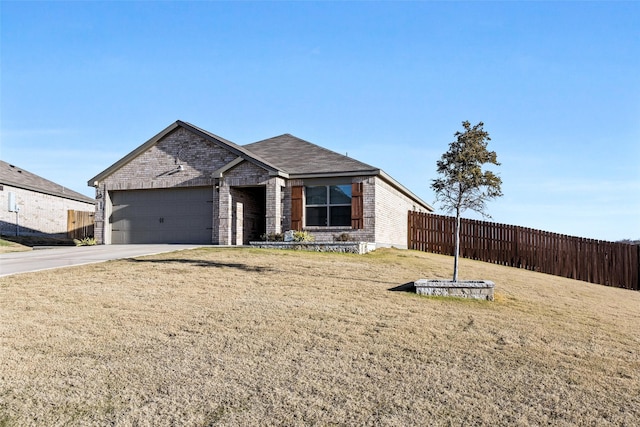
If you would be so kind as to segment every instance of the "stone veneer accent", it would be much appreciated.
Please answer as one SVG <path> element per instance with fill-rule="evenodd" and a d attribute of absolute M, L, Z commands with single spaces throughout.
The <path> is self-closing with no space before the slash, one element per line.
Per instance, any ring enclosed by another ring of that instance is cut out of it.
<path fill-rule="evenodd" d="M 250 242 L 251 246 L 253 247 L 265 249 L 277 249 L 300 250 L 319 252 L 330 252 L 345 253 L 364 254 L 376 249 L 375 248 L 375 244 L 364 242 L 281 242 Z"/>

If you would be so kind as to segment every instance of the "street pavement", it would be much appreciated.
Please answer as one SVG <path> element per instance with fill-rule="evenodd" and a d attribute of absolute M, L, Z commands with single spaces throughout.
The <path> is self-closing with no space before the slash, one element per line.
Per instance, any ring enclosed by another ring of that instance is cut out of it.
<path fill-rule="evenodd" d="M 23 273 L 102 262 L 111 260 L 136 257 L 203 247 L 204 245 L 170 244 L 147 244 L 143 245 L 106 245 L 71 247 L 62 247 L 47 249 L 36 249 L 31 251 L 0 254 L 0 277 Z"/>

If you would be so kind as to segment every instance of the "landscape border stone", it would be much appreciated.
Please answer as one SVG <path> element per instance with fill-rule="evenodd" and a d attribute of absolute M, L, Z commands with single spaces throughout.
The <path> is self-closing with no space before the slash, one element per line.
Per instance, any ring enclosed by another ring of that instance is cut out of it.
<path fill-rule="evenodd" d="M 301 250 L 320 252 L 353 253 L 356 254 L 364 254 L 376 249 L 375 248 L 375 243 L 365 242 L 264 242 L 261 241 L 257 242 L 250 242 L 251 247 L 267 249 L 278 249 Z"/>
<path fill-rule="evenodd" d="M 420 295 L 453 297 L 477 299 L 494 301 L 494 290 L 495 286 L 494 282 L 487 280 L 456 281 L 439 279 L 420 279 L 414 282 L 416 293 Z"/>

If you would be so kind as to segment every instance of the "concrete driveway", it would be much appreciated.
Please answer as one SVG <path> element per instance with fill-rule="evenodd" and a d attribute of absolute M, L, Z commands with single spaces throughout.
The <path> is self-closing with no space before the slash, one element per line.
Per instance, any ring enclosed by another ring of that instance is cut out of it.
<path fill-rule="evenodd" d="M 0 254 L 0 277 L 29 272 L 102 262 L 110 260 L 121 259 L 196 248 L 206 245 L 166 244 L 146 244 L 144 245 L 106 245 L 75 247 L 64 247 L 49 249 L 40 249 L 29 251 Z"/>

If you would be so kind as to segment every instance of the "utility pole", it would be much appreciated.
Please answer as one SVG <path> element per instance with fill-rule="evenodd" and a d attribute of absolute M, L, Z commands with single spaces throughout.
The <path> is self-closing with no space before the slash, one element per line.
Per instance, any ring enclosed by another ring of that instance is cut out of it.
<path fill-rule="evenodd" d="M 15 207 L 16 221 L 16 237 L 20 236 L 19 235 L 19 207 L 17 206 Z"/>

